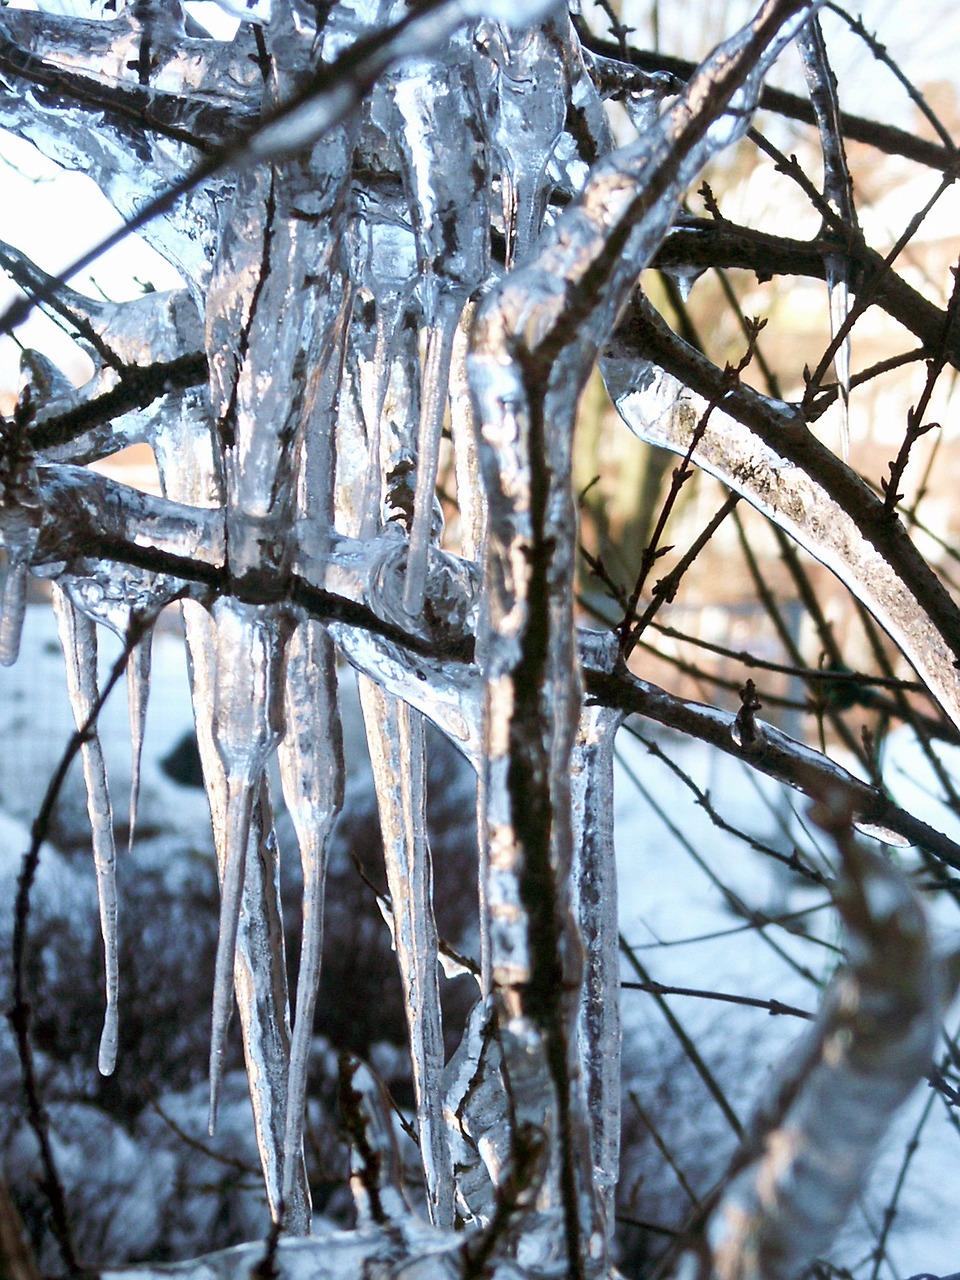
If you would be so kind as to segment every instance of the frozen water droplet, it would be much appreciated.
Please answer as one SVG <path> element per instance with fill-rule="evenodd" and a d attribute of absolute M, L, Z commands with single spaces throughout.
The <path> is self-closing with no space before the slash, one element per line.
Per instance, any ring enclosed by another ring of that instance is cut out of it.
<path fill-rule="evenodd" d="M 881 824 L 865 820 L 855 820 L 853 826 L 859 833 L 893 848 L 906 848 L 911 847 L 911 841 L 902 835 Z"/>

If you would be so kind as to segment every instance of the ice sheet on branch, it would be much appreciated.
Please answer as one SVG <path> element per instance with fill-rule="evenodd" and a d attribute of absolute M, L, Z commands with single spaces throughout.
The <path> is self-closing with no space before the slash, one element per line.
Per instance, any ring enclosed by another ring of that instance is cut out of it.
<path fill-rule="evenodd" d="M 956 679 L 955 652 L 916 594 L 917 586 L 898 570 L 854 518 L 811 473 L 785 459 L 722 407 L 722 402 L 711 410 L 691 456 L 697 465 L 746 498 L 827 567 L 859 598 L 898 644 L 954 723 L 960 725 L 960 693 Z M 600 365 L 609 393 L 625 423 L 643 440 L 685 455 L 710 403 L 660 367 L 637 358 L 637 352 L 615 345 Z M 785 438 L 799 421 L 796 410 L 785 403 L 757 397 L 771 424 L 779 425 Z M 636 302 L 655 326 L 660 323 L 645 299 Z"/>

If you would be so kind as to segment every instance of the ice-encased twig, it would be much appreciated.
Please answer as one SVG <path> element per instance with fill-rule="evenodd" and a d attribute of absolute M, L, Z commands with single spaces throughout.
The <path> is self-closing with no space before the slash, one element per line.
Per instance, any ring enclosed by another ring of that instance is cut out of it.
<path fill-rule="evenodd" d="M 829 569 L 861 600 L 901 649 L 954 724 L 960 727 L 960 694 L 954 662 L 960 655 L 960 612 L 895 521 L 881 518 L 882 502 L 849 472 L 845 474 L 860 509 L 854 519 L 850 502 L 831 497 L 828 450 L 818 450 L 797 410 L 741 386 L 715 409 L 692 456 L 695 464 L 744 496 Z M 616 337 L 600 366 L 609 394 L 627 426 L 646 441 L 685 454 L 709 400 L 689 386 L 712 381 L 720 391 L 719 370 L 668 332 L 647 301 L 638 295 L 634 302 L 637 342 Z M 643 357 L 654 350 L 665 361 L 671 350 L 683 357 L 685 384 Z M 791 455 L 810 469 L 791 461 Z"/>
<path fill-rule="evenodd" d="M 819 132 L 824 170 L 824 198 L 851 236 L 859 229 L 852 183 L 845 152 L 836 79 L 831 67 L 819 19 L 815 16 L 799 30 L 796 39 Z M 849 309 L 850 281 L 849 257 L 839 242 L 837 251 L 824 254 L 824 266 L 829 299 L 830 332 L 833 340 L 846 320 Z M 846 462 L 849 454 L 850 340 L 849 334 L 838 347 L 833 360 L 838 380 L 841 423 L 841 456 Z M 833 238 L 840 240 L 838 233 L 833 230 Z"/>
<path fill-rule="evenodd" d="M 836 838 L 844 863 L 835 898 L 848 935 L 847 962 L 831 983 L 816 1022 L 774 1075 L 771 1097 L 756 1116 L 743 1151 L 734 1158 L 733 1175 L 709 1221 L 707 1231 L 714 1274 L 721 1280 L 792 1280 L 825 1252 L 860 1192 L 875 1151 L 897 1108 L 929 1069 L 948 990 L 934 954 L 923 910 L 904 875 L 890 862 L 857 846 L 842 811 L 827 794 L 817 808 Z"/>
<path fill-rule="evenodd" d="M 343 747 L 337 686 L 336 656 L 332 642 L 318 624 L 308 619 L 300 624 L 287 645 L 285 681 L 285 733 L 278 750 L 283 794 L 297 833 L 303 876 L 301 942 L 293 1035 L 291 1044 L 284 1145 L 283 1201 L 289 1202 L 302 1157 L 302 1138 L 309 1058 L 322 951 L 324 896 L 329 838 L 343 803 L 344 773 Z"/>
<path fill-rule="evenodd" d="M 383 1087 L 367 1065 L 346 1053 L 340 1063 L 340 1107 L 344 1128 L 350 1143 L 350 1182 L 360 1226 L 398 1224 L 411 1212 L 402 1191 L 401 1162 L 394 1131 L 392 1109 Z"/>
<path fill-rule="evenodd" d="M 139 37 L 128 21 L 92 22 L 31 12 L 7 10 L 0 29 L 7 38 L 1 62 L 9 89 L 0 90 L 0 124 L 33 144 L 46 157 L 68 169 L 89 174 L 123 218 L 133 217 L 151 197 L 160 197 L 193 168 L 205 140 L 214 145 L 256 106 L 256 96 L 241 103 L 244 83 L 257 78 L 246 40 L 238 41 L 236 48 L 213 41 L 193 41 L 196 58 L 183 57 L 179 42 L 174 43 L 172 64 L 153 69 L 167 72 L 181 94 L 138 83 Z M 209 271 L 217 227 L 215 200 L 229 183 L 225 180 L 209 180 L 178 199 L 170 210 L 141 233 L 160 254 L 180 268 L 198 297 Z M 215 78 L 218 60 L 223 59 L 224 82 L 233 86 L 222 106 L 208 100 L 189 83 L 191 74 L 209 69 Z M 73 89 L 74 101 L 61 103 L 55 111 L 45 109 L 34 86 L 54 83 Z M 157 129 L 132 127 L 129 112 L 137 119 L 156 118 Z M 122 103 L 118 111 L 108 109 L 116 98 Z"/>
<path fill-rule="evenodd" d="M 105 766 L 99 736 L 95 728 L 86 736 L 81 749 L 88 813 L 91 826 L 104 954 L 106 1007 L 98 1060 L 100 1073 L 108 1077 L 115 1069 L 118 1043 L 118 963 L 116 861 L 112 812 Z M 68 691 L 75 722 L 78 730 L 86 724 L 98 697 L 96 625 L 92 620 L 75 609 L 61 587 L 53 586 L 53 600 L 66 664 Z"/>
<path fill-rule="evenodd" d="M 613 754 L 616 732 L 626 715 L 623 711 L 585 702 L 571 758 L 573 841 L 573 910 L 579 924 L 585 957 L 577 1030 L 586 1102 L 590 1120 L 593 1179 L 603 1210 L 608 1239 L 612 1244 L 615 1221 L 615 1197 L 619 1176 L 621 1090 L 620 1062 L 621 1030 L 619 991 L 620 967 L 617 869 L 613 837 Z M 578 632 L 580 659 L 594 669 L 612 671 L 619 653 L 616 639 L 610 632 Z"/>
<path fill-rule="evenodd" d="M 446 1126 L 443 1115 L 442 1077 L 444 1052 L 439 993 L 437 932 L 433 908 L 432 862 L 426 827 L 426 763 L 423 721 L 419 713 L 388 695 L 379 685 L 363 677 L 358 680 L 379 812 L 388 885 L 393 909 L 393 933 L 408 1025 L 421 1154 L 432 1222 L 445 1227 L 453 1224 L 453 1180 Z"/>

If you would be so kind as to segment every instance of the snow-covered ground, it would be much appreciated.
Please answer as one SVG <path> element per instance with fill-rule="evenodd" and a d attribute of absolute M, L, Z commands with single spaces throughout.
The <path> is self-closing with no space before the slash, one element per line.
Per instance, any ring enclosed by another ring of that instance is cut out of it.
<path fill-rule="evenodd" d="M 618 741 L 616 821 L 622 932 L 654 979 L 664 984 L 770 999 L 811 1011 L 837 961 L 837 930 L 823 889 L 801 886 L 778 865 L 719 829 L 674 771 L 625 731 Z M 92 1196 L 115 1198 L 103 1250 L 113 1260 L 129 1245 L 141 1257 L 162 1237 L 179 1253 L 207 1232 L 218 1201 L 183 1195 L 184 1178 L 222 1180 L 228 1167 L 185 1147 L 158 1113 L 145 1111 L 132 1133 L 84 1103 L 54 1110 L 65 1176 L 85 1179 Z M 29 826 L 72 729 L 55 623 L 49 608 L 30 608 L 19 664 L 0 673 L 0 900 L 10 904 Z M 704 1191 L 733 1140 L 729 1127 L 648 994 L 628 989 L 623 993 L 626 1075 L 631 1091 L 668 1135 L 698 1192 Z M 209 818 L 201 791 L 174 784 L 160 765 L 191 729 L 184 647 L 173 619 L 162 624 L 155 639 L 139 823 L 146 839 L 134 862 L 146 872 L 168 858 L 164 873 L 175 883 L 185 849 L 210 853 Z M 960 1141 L 941 1098 L 934 1097 L 908 1172 L 888 1249 L 893 1275 L 955 1272 L 960 1254 Z M 731 1004 L 679 996 L 668 999 L 677 1020 L 697 1043 L 738 1115 L 744 1119 L 768 1072 L 804 1028 L 799 1020 Z M 786 854 L 795 839 L 811 847 L 798 822 L 806 808 L 737 763 L 681 738 L 641 726 L 642 732 L 696 783 L 726 822 Z M 904 1149 L 932 1097 L 924 1086 L 907 1105 L 887 1143 L 837 1259 L 854 1268 L 870 1250 L 865 1224 L 879 1222 L 903 1162 Z M 242 1189 L 234 1205 L 236 1233 L 256 1234 L 264 1225 L 260 1188 L 240 1171 L 253 1157 L 249 1107 L 241 1077 L 230 1079 L 218 1143 Z M 35 894 L 49 914 L 86 918 L 88 933 L 97 929 L 92 880 L 75 853 L 46 847 Z M 905 739 L 889 744 L 888 775 L 901 801 L 946 830 L 950 825 L 916 754 Z M 121 686 L 104 710 L 100 724 L 117 820 L 123 825 L 130 771 L 126 704 Z M 643 1174 L 643 1203 L 682 1206 L 672 1172 L 648 1157 L 638 1167 L 624 1161 L 625 1191 Z M 187 1133 L 202 1135 L 206 1091 L 200 1086 L 161 1098 L 161 1108 Z M 64 844 L 84 842 L 84 801 L 79 768 L 72 770 L 56 825 Z M 782 927 L 747 929 L 731 897 L 770 916 L 811 908 L 805 920 L 819 941 L 804 939 Z M 4 1167 L 12 1183 L 24 1180 L 33 1155 L 21 1129 L 7 1122 Z M 17 1072 L 6 1025 L 0 1035 L 0 1103 L 15 1107 Z M 940 901 L 935 916 L 945 944 L 956 941 L 956 908 Z M 104 671 L 119 653 L 119 643 L 100 630 Z M 355 758 L 362 748 L 349 712 L 348 753 Z M 0 939 L 8 940 L 11 921 L 0 921 Z M 959 1012 L 954 1008 L 946 1027 L 955 1032 Z M 176 1222 L 162 1207 L 179 1205 Z M 638 976 L 624 964 L 624 980 Z"/>

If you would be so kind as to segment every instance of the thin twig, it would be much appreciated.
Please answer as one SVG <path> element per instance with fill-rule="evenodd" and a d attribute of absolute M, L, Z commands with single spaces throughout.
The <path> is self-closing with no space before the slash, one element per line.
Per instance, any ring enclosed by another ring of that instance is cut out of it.
<path fill-rule="evenodd" d="M 756 998 L 716 991 L 667 985 L 653 980 L 646 982 L 621 981 L 621 988 L 627 990 L 635 990 L 653 994 L 672 995 L 711 1000 L 766 1010 L 770 1015 L 786 1015 L 814 1021 L 816 1015 L 808 1011 L 789 1005 L 774 998 L 768 999 Z"/>

